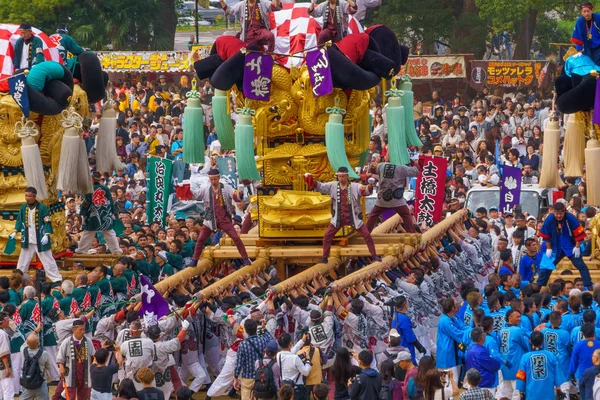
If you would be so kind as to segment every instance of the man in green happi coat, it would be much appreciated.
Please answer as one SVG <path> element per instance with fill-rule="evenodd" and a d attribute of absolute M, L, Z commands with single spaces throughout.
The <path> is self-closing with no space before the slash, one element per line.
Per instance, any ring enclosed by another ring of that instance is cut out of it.
<path fill-rule="evenodd" d="M 26 203 L 21 206 L 17 219 L 15 230 L 8 238 L 15 239 L 17 232 L 21 232 L 21 251 L 18 262 L 18 268 L 25 274 L 29 268 L 32 256 L 36 253 L 43 266 L 47 276 L 53 282 L 58 282 L 62 280 L 58 267 L 51 251 L 51 247 L 50 236 L 53 232 L 49 210 L 47 206 L 37 201 L 37 190 L 31 186 L 25 189 L 25 197 Z"/>

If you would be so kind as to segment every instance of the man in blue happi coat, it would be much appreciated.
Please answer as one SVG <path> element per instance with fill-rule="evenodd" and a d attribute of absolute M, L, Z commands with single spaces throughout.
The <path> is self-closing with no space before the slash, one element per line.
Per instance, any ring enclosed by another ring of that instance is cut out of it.
<path fill-rule="evenodd" d="M 582 51 L 584 55 L 589 56 L 596 64 L 600 64 L 600 15 L 596 13 L 593 13 L 593 5 L 589 2 L 584 2 L 581 6 L 581 16 L 576 22 L 574 30 L 570 41 L 575 44 L 578 51 Z"/>

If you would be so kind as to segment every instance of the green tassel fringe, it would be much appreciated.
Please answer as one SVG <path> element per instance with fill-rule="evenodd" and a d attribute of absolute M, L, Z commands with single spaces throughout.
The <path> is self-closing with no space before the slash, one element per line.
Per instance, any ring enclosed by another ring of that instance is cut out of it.
<path fill-rule="evenodd" d="M 340 167 L 344 166 L 348 168 L 350 178 L 358 179 L 359 177 L 349 163 L 345 149 L 344 125 L 342 123 L 342 116 L 338 114 L 329 114 L 329 122 L 326 123 L 326 131 L 325 140 L 328 159 L 334 171 L 337 171 Z"/>
<path fill-rule="evenodd" d="M 223 150 L 233 150 L 235 146 L 234 130 L 230 114 L 228 111 L 228 105 L 229 99 L 227 91 L 216 90 L 212 101 L 212 107 L 216 133 Z"/>
<path fill-rule="evenodd" d="M 183 150 L 183 160 L 187 163 L 195 163 L 204 164 L 205 160 L 204 123 L 202 107 L 198 98 L 189 98 L 187 106 L 185 110 L 185 115 L 183 129 L 184 129 Z"/>
<path fill-rule="evenodd" d="M 402 105 L 404 106 L 405 116 L 405 125 L 407 133 L 406 138 L 407 144 L 410 146 L 422 146 L 423 144 L 418 135 L 416 131 L 414 120 L 414 94 L 412 90 L 412 83 L 408 82 L 402 82 L 398 88 L 404 91 L 404 95 L 402 97 Z"/>
<path fill-rule="evenodd" d="M 261 179 L 260 173 L 258 171 L 254 155 L 254 129 L 250 115 L 240 115 L 239 120 L 235 128 L 235 141 L 236 161 L 239 181 L 247 179 L 252 181 Z"/>
<path fill-rule="evenodd" d="M 394 97 L 388 99 L 387 115 L 388 133 L 388 147 L 390 158 L 390 162 L 395 165 L 403 165 L 411 163 L 407 149 L 406 136 L 406 127 L 405 108 L 399 104 L 401 104 L 400 98 Z"/>

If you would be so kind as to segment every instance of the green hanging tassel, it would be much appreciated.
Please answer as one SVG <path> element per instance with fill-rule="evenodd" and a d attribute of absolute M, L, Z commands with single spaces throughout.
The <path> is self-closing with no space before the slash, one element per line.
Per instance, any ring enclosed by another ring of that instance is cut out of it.
<path fill-rule="evenodd" d="M 212 105 L 213 115 L 217 136 L 223 150 L 233 150 L 235 147 L 234 130 L 230 114 L 228 110 L 229 101 L 228 92 L 222 90 L 216 89 L 215 94 L 212 100 Z"/>
<path fill-rule="evenodd" d="M 236 162 L 239 181 L 247 179 L 253 181 L 262 179 L 258 171 L 254 155 L 254 128 L 252 124 L 252 116 L 256 112 L 247 106 L 236 111 L 239 115 L 238 121 L 235 128 L 235 140 Z"/>
<path fill-rule="evenodd" d="M 407 150 L 406 135 L 406 126 L 405 107 L 402 106 L 402 98 L 405 93 L 397 88 L 395 78 L 392 82 L 392 88 L 384 93 L 388 100 L 388 104 L 386 113 L 387 117 L 388 133 L 388 147 L 390 158 L 390 162 L 395 165 L 410 164 L 410 158 Z"/>
<path fill-rule="evenodd" d="M 183 150 L 183 160 L 187 163 L 195 163 L 204 164 L 205 160 L 204 124 L 203 111 L 200 101 L 200 94 L 196 89 L 196 80 L 192 80 L 192 90 L 186 94 L 188 100 L 185 110 L 185 115 L 183 129 L 184 129 Z"/>
<path fill-rule="evenodd" d="M 406 141 L 409 146 L 423 146 L 422 142 L 417 134 L 414 121 L 414 94 L 412 90 L 412 84 L 410 76 L 404 75 L 398 88 L 404 92 L 404 94 L 401 99 L 402 105 L 404 106 L 405 118 L 405 125 L 407 132 Z"/>
<path fill-rule="evenodd" d="M 342 117 L 347 111 L 339 106 L 339 98 L 336 97 L 335 101 L 336 107 L 327 107 L 326 111 L 329 115 L 329 122 L 326 123 L 326 129 L 325 140 L 328 159 L 334 171 L 343 166 L 348 168 L 350 178 L 358 179 L 359 177 L 349 163 L 345 149 L 345 143 L 344 126 L 342 122 Z"/>

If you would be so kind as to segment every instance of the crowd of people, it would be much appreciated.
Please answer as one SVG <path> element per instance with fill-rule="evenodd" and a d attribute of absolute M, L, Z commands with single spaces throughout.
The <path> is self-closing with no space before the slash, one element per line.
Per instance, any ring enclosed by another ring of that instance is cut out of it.
<path fill-rule="evenodd" d="M 155 284 L 196 263 L 205 245 L 218 244 L 224 230 L 232 239 L 249 230 L 247 197 L 221 190 L 215 161 L 222 156 L 211 112 L 212 89 L 208 81 L 199 85 L 205 120 L 208 167 L 185 164 L 182 158 L 185 97 L 191 86 L 184 76 L 177 85 L 162 74 L 157 80 L 115 81 L 113 95 L 117 115 L 116 150 L 125 168 L 106 175 L 95 171 L 95 136 L 101 117 L 95 116 L 86 135 L 95 188 L 106 191 L 109 218 L 122 221 L 123 231 L 111 234 L 112 225 L 91 223 L 93 198 L 63 192 L 70 250 L 86 253 L 120 254 L 116 263 L 89 271 L 79 264 L 75 280 L 63 280 L 55 265 L 44 265 L 49 284 L 42 273 L 31 278 L 26 259 L 9 278 L 0 278 L 0 385 L 5 399 L 20 393 L 22 399 L 47 398 L 49 385 L 57 385 L 53 399 L 169 399 L 191 399 L 195 392 L 205 391 L 207 399 L 224 396 L 252 399 L 436 399 L 547 398 L 578 393 L 583 400 L 600 397 L 600 343 L 597 318 L 600 288 L 594 285 L 583 257 L 592 255 L 590 220 L 597 210 L 586 204 L 585 177 L 567 177 L 562 199 L 538 218 L 520 212 L 500 213 L 497 207 L 480 208 L 464 226 L 453 227 L 434 243 L 435 257 L 428 251 L 360 285 L 339 289 L 331 276 L 315 275 L 311 283 L 279 293 L 272 288 L 280 281 L 273 265 L 217 296 L 203 299 L 194 294 L 251 261 L 240 251 L 242 259 L 223 262 L 201 276 L 191 278 L 160 293 L 168 301 L 171 313 L 149 326 L 130 299 L 149 288 L 141 285 L 142 276 Z M 487 90 L 470 102 L 458 95 L 447 102 L 434 92 L 432 98 L 415 100 L 415 127 L 424 145 L 409 152 L 449 158 L 444 207 L 449 214 L 464 209 L 467 190 L 476 185 L 500 185 L 503 164 L 522 168 L 524 183 L 535 183 L 541 169 L 544 131 L 551 116 L 550 102 L 535 93 L 491 95 Z M 323 263 L 327 261 L 328 246 L 340 225 L 353 225 L 369 245 L 371 256 L 348 259 L 346 274 L 378 260 L 370 234 L 384 211 L 390 207 L 402 217 L 402 232 L 423 232 L 428 228 L 415 224 L 412 207 L 402 197 L 380 198 L 364 224 L 353 198 L 407 186 L 420 170 L 417 163 L 388 170 L 386 107 L 374 102 L 372 139 L 361 183 L 351 182 L 345 169 L 337 170 L 337 184 L 321 183 L 306 177 L 309 188 L 331 195 L 338 219 L 333 218 L 324 239 Z M 212 217 L 171 213 L 165 227 L 146 221 L 146 157 L 167 157 L 180 164 L 182 177 L 205 173 L 210 185 L 193 195 L 216 200 Z M 33 218 L 41 209 L 30 187 L 16 229 L 32 249 L 24 257 L 48 252 L 51 227 L 40 231 Z M 568 273 L 551 281 L 551 273 L 566 256 L 581 275 Z M 50 224 L 42 215 L 39 225 Z"/>

